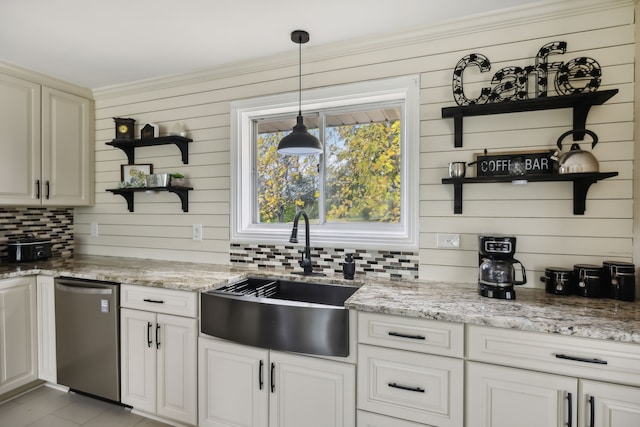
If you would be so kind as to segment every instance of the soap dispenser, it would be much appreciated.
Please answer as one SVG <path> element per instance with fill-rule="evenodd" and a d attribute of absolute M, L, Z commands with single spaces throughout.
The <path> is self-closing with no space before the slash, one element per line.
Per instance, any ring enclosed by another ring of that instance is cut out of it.
<path fill-rule="evenodd" d="M 355 262 L 353 259 L 353 254 L 349 253 L 348 253 L 346 254 L 345 255 L 345 260 L 343 264 L 343 274 L 345 279 L 353 280 L 354 279 L 355 271 Z"/>

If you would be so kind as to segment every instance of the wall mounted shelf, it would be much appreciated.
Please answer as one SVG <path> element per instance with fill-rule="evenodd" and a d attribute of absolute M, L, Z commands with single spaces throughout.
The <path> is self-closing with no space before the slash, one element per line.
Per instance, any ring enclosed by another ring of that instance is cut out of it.
<path fill-rule="evenodd" d="M 463 147 L 463 118 L 466 117 L 519 112 L 566 108 L 573 108 L 573 129 L 586 129 L 586 119 L 590 109 L 594 105 L 601 105 L 618 93 L 618 89 L 568 95 L 563 95 L 514 101 L 506 101 L 495 103 L 470 105 L 442 108 L 442 118 L 454 118 L 454 147 Z M 584 132 L 576 132 L 573 140 L 584 140 Z"/>
<path fill-rule="evenodd" d="M 138 187 L 134 188 L 129 188 L 107 189 L 107 191 L 120 195 L 126 199 L 129 212 L 134 212 L 134 194 L 142 192 L 157 192 L 166 191 L 177 194 L 180 199 L 182 206 L 182 212 L 188 212 L 188 192 L 194 189 L 191 187 Z"/>
<path fill-rule="evenodd" d="M 583 215 L 586 208 L 586 197 L 590 186 L 600 180 L 612 177 L 617 176 L 619 172 L 606 172 L 604 173 L 584 173 L 562 174 L 536 175 L 514 176 L 486 177 L 452 178 L 442 178 L 442 184 L 454 184 L 454 214 L 462 214 L 462 190 L 464 184 L 489 183 L 509 182 L 518 181 L 536 182 L 573 181 L 573 211 L 574 215 Z"/>
<path fill-rule="evenodd" d="M 135 164 L 135 149 L 139 147 L 143 147 L 174 144 L 179 148 L 182 155 L 182 160 L 183 164 L 188 164 L 188 144 L 194 140 L 179 136 L 163 136 L 165 137 L 160 137 L 145 139 L 134 139 L 130 140 L 126 139 L 115 139 L 105 144 L 110 145 L 120 149 L 126 153 L 129 164 Z"/>

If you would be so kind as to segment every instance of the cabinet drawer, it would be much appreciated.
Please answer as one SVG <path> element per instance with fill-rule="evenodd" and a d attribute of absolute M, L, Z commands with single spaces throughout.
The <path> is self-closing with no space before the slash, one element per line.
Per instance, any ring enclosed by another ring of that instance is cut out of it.
<path fill-rule="evenodd" d="M 362 343 L 407 350 L 463 358 L 464 324 L 453 323 L 430 320 L 360 312 L 358 320 L 358 341 Z"/>
<path fill-rule="evenodd" d="M 373 413 L 362 411 L 357 411 L 357 427 L 423 427 L 426 425 L 423 424 L 385 416 Z"/>
<path fill-rule="evenodd" d="M 120 289 L 121 307 L 143 310 L 188 317 L 197 317 L 197 292 L 183 291 L 177 290 L 151 287 L 123 284 Z"/>
<path fill-rule="evenodd" d="M 640 345 L 585 338 L 497 328 L 469 325 L 467 334 L 468 348 L 468 359 L 471 360 L 579 377 L 640 386 Z"/>
<path fill-rule="evenodd" d="M 463 423 L 463 360 L 412 352 L 376 347 L 360 344 L 358 348 L 358 390 L 357 395 L 358 409 L 374 412 L 411 421 L 442 427 L 461 427 Z"/>

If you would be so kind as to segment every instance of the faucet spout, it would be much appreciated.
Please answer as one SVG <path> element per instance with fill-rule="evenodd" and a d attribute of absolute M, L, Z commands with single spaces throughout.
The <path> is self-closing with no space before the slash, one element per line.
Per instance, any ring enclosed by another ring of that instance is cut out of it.
<path fill-rule="evenodd" d="M 303 210 L 299 210 L 296 214 L 294 218 L 293 227 L 290 239 L 289 240 L 290 243 L 298 243 L 297 235 L 298 229 L 298 224 L 300 216 L 302 216 L 305 222 L 305 245 L 304 252 L 302 258 L 299 262 L 299 264 L 304 270 L 304 275 L 309 275 L 313 273 L 311 258 L 310 241 L 310 234 L 309 219 L 307 213 Z"/>

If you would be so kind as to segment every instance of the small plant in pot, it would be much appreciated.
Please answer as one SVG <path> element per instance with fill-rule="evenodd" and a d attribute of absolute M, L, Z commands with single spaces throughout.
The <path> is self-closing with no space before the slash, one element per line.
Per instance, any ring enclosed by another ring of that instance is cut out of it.
<path fill-rule="evenodd" d="M 187 186 L 187 181 L 184 175 L 180 173 L 171 173 L 170 176 L 171 186 L 179 187 L 183 187 Z"/>

